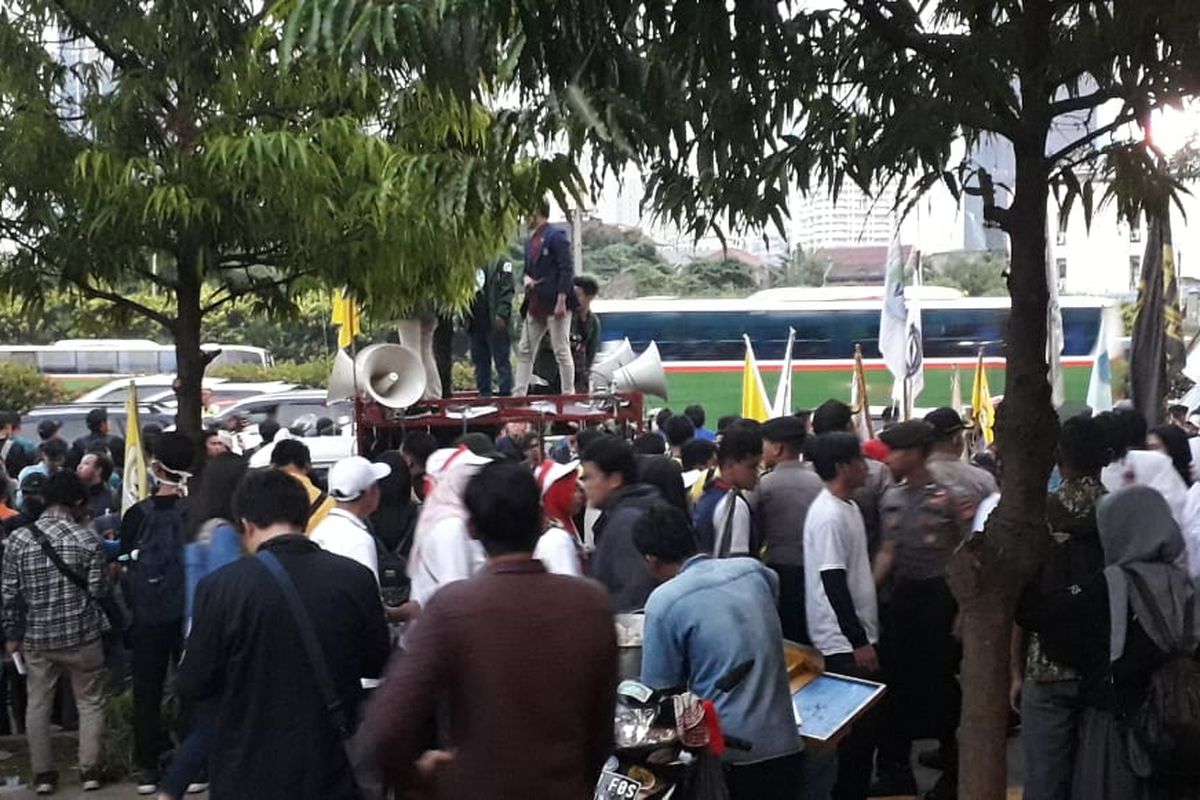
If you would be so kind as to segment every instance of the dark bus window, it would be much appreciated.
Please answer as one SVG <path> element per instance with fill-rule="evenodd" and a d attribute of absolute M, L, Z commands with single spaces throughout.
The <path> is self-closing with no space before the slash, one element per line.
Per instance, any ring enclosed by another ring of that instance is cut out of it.
<path fill-rule="evenodd" d="M 602 315 L 605 338 L 618 341 L 627 336 L 636 352 L 655 340 L 665 361 L 741 360 L 745 354 L 743 334 L 749 334 L 758 359 L 777 360 L 784 358 L 789 325 L 797 330 L 793 353 L 795 359 L 852 359 L 855 345 L 860 344 L 865 358 L 878 358 L 879 310 L 852 309 L 833 311 L 722 311 L 612 312 Z M 1003 341 L 1009 310 L 1005 308 L 926 308 L 921 312 L 925 358 L 974 359 L 982 346 L 987 357 L 1003 357 Z M 1085 356 L 1092 352 L 1098 332 L 1102 308 L 1064 308 L 1064 356 Z"/>

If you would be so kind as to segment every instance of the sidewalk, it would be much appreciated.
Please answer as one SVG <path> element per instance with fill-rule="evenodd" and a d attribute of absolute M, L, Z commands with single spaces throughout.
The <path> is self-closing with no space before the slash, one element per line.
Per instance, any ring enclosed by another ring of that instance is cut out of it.
<path fill-rule="evenodd" d="M 84 792 L 79 785 L 79 775 L 76 765 L 78 740 L 76 734 L 71 732 L 57 732 L 51 735 L 54 760 L 59 770 L 59 789 L 52 797 L 67 800 L 133 800 L 139 797 L 134 783 L 126 781 L 104 786 L 100 791 Z M 0 800 L 25 800 L 38 797 L 28 783 L 31 777 L 26 740 L 23 735 L 0 737 Z M 23 788 L 10 788 L 5 784 L 15 778 L 19 778 Z M 207 800 L 208 794 L 188 795 L 197 800 Z"/>

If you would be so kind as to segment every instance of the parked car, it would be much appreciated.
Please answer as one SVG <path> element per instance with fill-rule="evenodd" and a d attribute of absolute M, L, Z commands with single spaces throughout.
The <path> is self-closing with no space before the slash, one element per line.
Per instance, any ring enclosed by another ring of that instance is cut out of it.
<path fill-rule="evenodd" d="M 33 409 L 22 417 L 22 426 L 28 436 L 34 435 L 39 422 L 48 419 L 58 420 L 62 425 L 59 435 L 69 443 L 89 433 L 86 423 L 87 414 L 95 408 L 103 408 L 107 411 L 111 434 L 126 437 L 126 405 L 122 402 L 118 404 L 104 403 L 79 403 L 41 406 Z M 141 402 L 138 407 L 141 425 L 156 424 L 165 429 L 175 424 L 174 412 L 159 405 Z"/>
<path fill-rule="evenodd" d="M 211 404 L 223 410 L 242 400 L 263 395 L 293 390 L 299 387 L 295 384 L 279 381 L 253 382 L 235 382 L 223 380 L 209 387 L 212 391 Z M 177 401 L 174 391 L 169 388 L 156 394 L 146 395 L 144 399 L 151 402 L 174 406 Z"/>
<path fill-rule="evenodd" d="M 338 461 L 357 453 L 357 439 L 350 435 L 340 435 L 338 436 L 316 436 L 299 438 L 309 448 L 313 476 L 320 484 L 324 481 L 330 468 Z M 249 467 L 254 468 L 269 466 L 272 452 L 276 443 L 282 439 L 278 438 L 267 444 L 250 456 Z"/>
<path fill-rule="evenodd" d="M 175 378 L 174 374 L 158 374 L 156 375 L 133 376 L 114 379 L 76 398 L 74 403 L 105 404 L 116 404 L 125 402 L 131 381 L 136 385 L 139 401 L 153 402 L 174 401 L 174 393 L 172 388 Z M 215 388 L 224 382 L 224 378 L 204 378 L 203 385 L 208 388 Z"/>
<path fill-rule="evenodd" d="M 282 428 L 291 429 L 299 435 L 315 432 L 317 420 L 328 417 L 339 428 L 348 430 L 353 420 L 353 404 L 347 400 L 327 404 L 325 390 L 293 390 L 272 393 L 249 398 L 233 404 L 217 415 L 206 420 L 207 427 L 228 427 L 236 420 L 241 424 L 258 425 L 269 419 L 276 420 Z"/>

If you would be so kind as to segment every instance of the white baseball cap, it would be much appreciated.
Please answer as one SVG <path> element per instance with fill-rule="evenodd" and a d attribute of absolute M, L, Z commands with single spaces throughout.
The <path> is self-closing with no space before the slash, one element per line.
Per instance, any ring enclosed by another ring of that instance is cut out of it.
<path fill-rule="evenodd" d="M 391 474 L 391 467 L 384 463 L 373 463 L 360 456 L 351 456 L 336 463 L 329 471 L 328 482 L 330 496 L 339 501 L 354 501 L 380 480 Z"/>

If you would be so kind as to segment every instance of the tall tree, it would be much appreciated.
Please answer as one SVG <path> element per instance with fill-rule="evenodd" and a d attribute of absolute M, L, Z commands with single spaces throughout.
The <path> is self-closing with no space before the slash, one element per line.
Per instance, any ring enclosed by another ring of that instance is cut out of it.
<path fill-rule="evenodd" d="M 635 162 L 645 172 L 647 205 L 698 235 L 717 227 L 783 226 L 790 186 L 839 188 L 848 178 L 869 191 L 891 182 L 908 201 L 938 184 L 981 198 L 988 223 L 1008 233 L 1011 255 L 1008 285 L 1013 305 L 1006 337 L 1007 376 L 1000 432 L 1006 464 L 1005 492 L 984 536 L 974 537 L 956 556 L 951 577 L 963 616 L 965 689 L 960 796 L 977 800 L 1004 798 L 1008 639 L 1017 593 L 1035 569 L 1044 542 L 1046 488 L 1056 427 L 1047 378 L 1047 209 L 1053 192 L 1068 212 L 1077 204 L 1089 218 L 1098 201 L 1112 200 L 1126 219 L 1143 210 L 1162 214 L 1178 187 L 1144 130 L 1154 110 L 1200 92 L 1200 5 L 1190 0 L 845 0 L 838 8 L 813 10 L 808 3 L 767 0 L 478 0 L 422 3 L 355 0 L 298 0 L 293 19 L 300 28 L 325 24 L 336 32 L 311 40 L 360 55 L 368 62 L 403 63 L 437 83 L 475 97 L 504 97 L 507 89 L 542 118 L 541 134 L 591 158 L 593 178 Z M 1011 152 L 1013 173 L 1006 181 L 970 157 L 980 143 L 1000 144 Z"/>
<path fill-rule="evenodd" d="M 530 162 L 522 148 L 526 135 L 512 124 L 502 128 L 479 103 L 419 84 L 410 76 L 379 66 L 350 73 L 328 58 L 289 62 L 279 56 L 286 32 L 260 2 L 25 0 L 0 12 L 0 267 L 7 290 L 36 309 L 43 294 L 58 287 L 107 302 L 118 314 L 139 315 L 158 323 L 177 345 L 180 429 L 197 432 L 200 424 L 200 384 L 206 362 L 200 349 L 205 317 L 238 298 L 251 298 L 263 314 L 290 314 L 301 285 L 348 285 L 378 319 L 394 318 L 415 308 L 461 303 L 473 288 L 474 267 L 504 247 L 520 215 L 548 179 L 559 188 L 574 185 L 575 170 L 566 159 Z M 131 290 L 154 286 L 161 302 L 149 302 Z"/>

